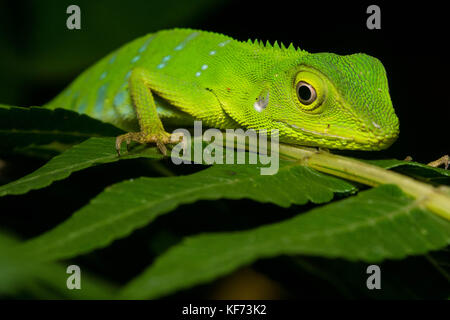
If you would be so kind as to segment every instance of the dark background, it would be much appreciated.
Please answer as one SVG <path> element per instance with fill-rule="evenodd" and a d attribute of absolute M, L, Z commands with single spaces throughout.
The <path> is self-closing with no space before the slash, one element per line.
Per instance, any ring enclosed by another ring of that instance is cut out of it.
<path fill-rule="evenodd" d="M 240 40 L 251 38 L 294 44 L 310 52 L 332 52 L 340 54 L 363 52 L 379 58 L 387 70 L 391 96 L 400 124 L 400 139 L 387 151 L 359 153 L 361 157 L 402 159 L 409 155 L 419 162 L 431 161 L 449 152 L 448 129 L 450 100 L 449 89 L 450 60 L 447 47 L 449 41 L 448 12 L 442 6 L 442 2 L 384 2 L 376 1 L 353 3 L 338 1 L 280 1 L 262 2 L 197 0 L 183 1 L 87 1 L 0 1 L 0 103 L 21 106 L 40 105 L 51 99 L 87 67 L 114 49 L 135 38 L 160 29 L 176 27 L 189 27 L 224 33 Z M 315 259 L 300 260 L 283 257 L 257 263 L 253 268 L 243 270 L 210 285 L 189 290 L 173 297 L 327 297 L 439 297 L 446 287 L 440 288 L 441 279 L 423 258 L 409 258 L 401 262 L 386 262 L 388 288 L 381 293 L 369 293 L 361 285 L 366 277 L 363 264 Z M 167 216 L 163 216 L 150 226 L 133 233 L 129 238 L 114 242 L 112 246 L 75 259 L 80 264 L 102 277 L 121 284 L 140 272 L 158 254 L 187 235 L 207 231 L 239 230 L 287 218 L 312 206 L 285 209 L 244 201 L 202 201 L 193 206 L 183 206 Z M 69 179 L 20 197 L 10 196 L 0 199 L 1 210 L 11 214 L 0 216 L 0 225 L 25 238 L 35 236 L 55 226 L 109 185 L 132 177 L 158 175 L 139 159 L 122 163 L 92 168 L 75 174 Z M 5 183 L 32 171 L 45 161 L 19 158 L 4 159 L 7 169 L 0 173 L 0 183 Z M 74 3 L 81 7 L 81 30 L 67 30 L 66 25 L 66 7 Z M 366 9 L 372 3 L 381 7 L 381 30 L 368 30 L 366 26 Z M 408 277 L 418 277 L 411 274 L 421 274 L 428 280 L 411 284 Z M 185 174 L 198 168 L 183 168 Z"/>

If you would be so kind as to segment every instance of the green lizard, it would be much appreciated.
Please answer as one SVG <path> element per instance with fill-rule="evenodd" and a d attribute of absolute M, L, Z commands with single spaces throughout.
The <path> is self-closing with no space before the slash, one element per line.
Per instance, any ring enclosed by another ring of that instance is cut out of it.
<path fill-rule="evenodd" d="M 156 32 L 132 41 L 109 55 L 84 72 L 45 107 L 70 109 L 113 124 L 127 131 L 135 131 L 117 137 L 116 146 L 119 153 L 121 142 L 155 143 L 166 154 L 165 144 L 177 142 L 179 138 L 166 132 L 162 123 L 171 122 L 180 126 L 192 124 L 193 119 L 201 120 L 206 126 L 218 128 L 242 128 L 258 130 L 278 129 L 280 142 L 309 146 L 340 149 L 379 150 L 389 147 L 397 138 L 399 131 L 399 122 L 391 103 L 385 69 L 378 59 L 361 53 L 343 56 L 331 53 L 310 53 L 292 47 L 255 41 L 241 42 L 221 34 L 188 29 L 175 29 Z"/>

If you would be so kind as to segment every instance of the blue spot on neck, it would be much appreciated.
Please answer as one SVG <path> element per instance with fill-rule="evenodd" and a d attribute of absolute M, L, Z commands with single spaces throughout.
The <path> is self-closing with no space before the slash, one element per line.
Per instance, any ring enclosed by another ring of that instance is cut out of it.
<path fill-rule="evenodd" d="M 138 52 L 140 53 L 144 52 L 147 48 L 149 44 L 152 40 L 154 37 L 155 36 L 151 36 L 139 49 Z"/>
<path fill-rule="evenodd" d="M 198 34 L 198 32 L 193 32 L 195 33 L 190 34 L 186 39 L 185 41 L 189 41 L 196 37 Z"/>
<path fill-rule="evenodd" d="M 147 44 L 145 44 L 140 48 L 139 48 L 138 52 L 141 53 L 145 51 L 147 47 Z"/>
<path fill-rule="evenodd" d="M 223 47 L 230 42 L 229 38 L 228 40 L 222 42 L 218 44 L 218 46 Z"/>
<path fill-rule="evenodd" d="M 94 110 L 96 114 L 101 114 L 103 109 L 106 96 L 107 87 L 106 83 L 99 88 L 95 105 L 95 109 Z"/>
<path fill-rule="evenodd" d="M 178 51 L 182 49 L 183 49 L 186 44 L 186 43 L 195 38 L 198 34 L 198 32 L 195 32 L 191 34 L 186 37 L 185 40 L 182 41 L 179 45 L 174 48 L 174 50 Z"/>
<path fill-rule="evenodd" d="M 73 95 L 71 99 L 72 100 L 71 107 L 73 109 L 75 109 L 75 105 L 76 106 L 78 102 L 79 93 L 77 90 Z"/>
<path fill-rule="evenodd" d="M 114 101 L 114 106 L 116 107 L 120 107 L 118 106 L 122 105 L 125 100 L 126 96 L 126 92 L 125 91 L 121 91 L 115 96 Z"/>
<path fill-rule="evenodd" d="M 85 111 L 87 107 L 87 104 L 85 100 L 81 102 L 77 109 L 78 113 L 83 114 Z"/>

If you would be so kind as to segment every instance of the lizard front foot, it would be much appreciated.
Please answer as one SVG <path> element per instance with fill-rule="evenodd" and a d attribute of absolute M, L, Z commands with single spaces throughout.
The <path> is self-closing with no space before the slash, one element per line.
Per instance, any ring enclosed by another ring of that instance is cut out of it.
<path fill-rule="evenodd" d="M 143 144 L 151 143 L 155 143 L 156 145 L 163 155 L 167 155 L 167 149 L 165 145 L 175 143 L 182 142 L 183 136 L 179 134 L 171 134 L 164 131 L 159 133 L 154 134 L 150 134 L 145 132 L 132 132 L 121 135 L 116 138 L 116 151 L 120 157 L 120 150 L 121 144 L 125 141 L 127 145 L 127 151 L 129 145 L 132 141 Z"/>

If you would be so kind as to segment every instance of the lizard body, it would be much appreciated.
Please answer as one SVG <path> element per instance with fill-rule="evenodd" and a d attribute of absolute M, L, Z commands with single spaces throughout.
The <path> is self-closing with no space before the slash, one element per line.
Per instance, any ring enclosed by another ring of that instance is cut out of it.
<path fill-rule="evenodd" d="M 202 120 L 206 126 L 219 128 L 278 129 L 280 141 L 294 144 L 339 149 L 380 150 L 389 147 L 398 136 L 399 124 L 390 99 L 385 70 L 380 61 L 363 53 L 343 56 L 331 53 L 310 53 L 290 46 L 263 44 L 257 41 L 240 42 L 222 34 L 188 29 L 174 29 L 160 31 L 137 39 L 116 50 L 85 71 L 59 95 L 45 106 L 52 109 L 59 108 L 70 109 L 113 124 L 127 131 L 141 130 L 118 137 L 118 147 L 122 141 L 155 142 L 164 153 L 164 144 L 174 142 L 164 129 L 162 123 L 170 122 L 180 126 L 192 124 L 194 119 Z"/>

